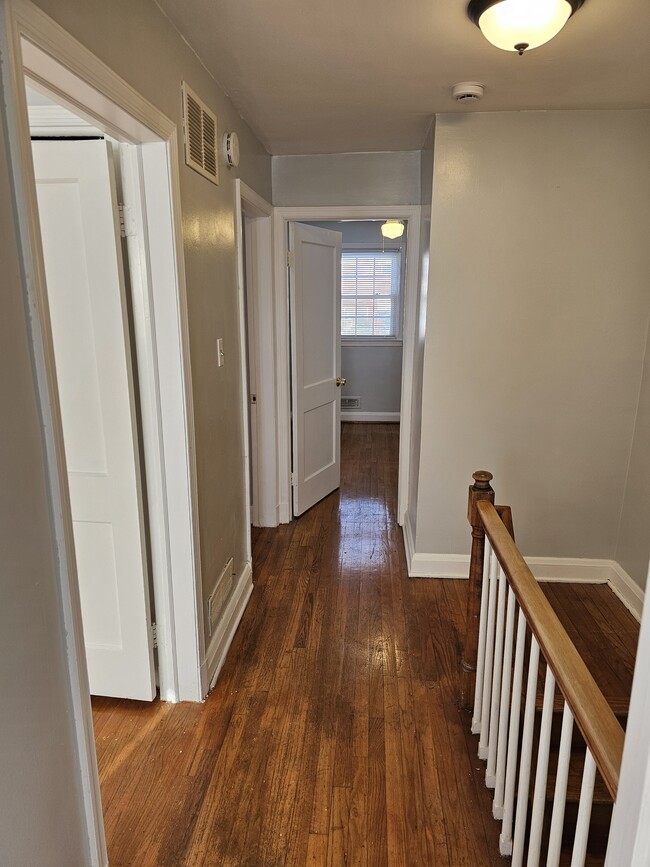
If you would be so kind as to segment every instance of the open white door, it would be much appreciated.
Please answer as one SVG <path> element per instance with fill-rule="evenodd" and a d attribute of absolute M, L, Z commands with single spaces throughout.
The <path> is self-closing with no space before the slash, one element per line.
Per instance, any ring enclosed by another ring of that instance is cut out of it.
<path fill-rule="evenodd" d="M 33 142 L 33 151 L 51 323 L 67 465 L 90 688 L 93 694 L 148 700 L 155 698 L 155 687 L 140 474 L 125 289 L 114 173 L 109 143 L 99 140 Z"/>
<path fill-rule="evenodd" d="M 340 485 L 340 301 L 341 233 L 293 222 L 289 226 L 292 373 L 293 455 L 293 515 L 301 514 Z"/>

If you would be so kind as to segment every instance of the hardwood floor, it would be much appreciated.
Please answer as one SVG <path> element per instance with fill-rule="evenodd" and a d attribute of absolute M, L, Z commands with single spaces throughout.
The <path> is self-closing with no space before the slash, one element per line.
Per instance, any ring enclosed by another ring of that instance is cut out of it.
<path fill-rule="evenodd" d="M 503 863 L 498 853 L 498 827 L 491 817 L 490 801 L 467 716 L 458 709 L 460 639 L 464 631 L 466 582 L 407 579 L 401 532 L 395 521 L 398 425 L 343 425 L 343 475 L 341 488 L 290 525 L 253 532 L 255 589 L 215 689 L 202 706 L 93 699 L 96 739 L 111 867 L 159 865 L 324 865 L 494 867 Z"/>

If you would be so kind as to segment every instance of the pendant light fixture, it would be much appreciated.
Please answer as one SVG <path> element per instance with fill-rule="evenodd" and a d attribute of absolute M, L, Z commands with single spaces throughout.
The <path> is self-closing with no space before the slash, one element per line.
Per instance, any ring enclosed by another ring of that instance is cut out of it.
<path fill-rule="evenodd" d="M 526 51 L 543 45 L 559 33 L 569 19 L 583 4 L 584 0 L 470 0 L 467 10 L 468 17 L 478 26 L 487 40 L 497 47 L 509 51 L 516 51 L 521 55 Z"/>
<path fill-rule="evenodd" d="M 393 240 L 402 236 L 404 232 L 404 224 L 401 220 L 393 219 L 388 219 L 381 225 L 381 232 L 384 237 Z"/>

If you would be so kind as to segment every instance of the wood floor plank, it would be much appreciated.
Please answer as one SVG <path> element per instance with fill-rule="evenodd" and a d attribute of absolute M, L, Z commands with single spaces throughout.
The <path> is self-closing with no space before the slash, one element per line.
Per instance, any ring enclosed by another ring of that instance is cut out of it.
<path fill-rule="evenodd" d="M 341 488 L 287 526 L 253 530 L 254 591 L 216 685 L 204 704 L 139 703 L 107 699 L 93 699 L 97 750 L 111 867 L 280 867 L 419 867 L 496 867 L 502 863 L 498 851 L 498 825 L 492 820 L 483 764 L 476 759 L 476 739 L 469 733 L 469 716 L 459 709 L 459 657 L 465 619 L 466 582 L 408 579 L 401 531 L 396 522 L 398 425 L 343 424 Z M 578 617 L 591 628 L 606 616 L 606 597 L 587 597 L 582 589 L 571 601 L 582 608 Z M 606 665 L 606 682 L 621 687 L 625 675 L 616 661 Z M 619 638 L 621 656 L 629 668 L 633 638 Z M 612 642 L 628 621 L 617 611 L 610 628 Z"/>

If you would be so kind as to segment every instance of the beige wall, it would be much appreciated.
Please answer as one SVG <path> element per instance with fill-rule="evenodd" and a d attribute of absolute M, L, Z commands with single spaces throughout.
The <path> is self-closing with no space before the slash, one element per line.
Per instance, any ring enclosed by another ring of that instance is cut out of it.
<path fill-rule="evenodd" d="M 181 185 L 193 389 L 196 418 L 196 446 L 199 487 L 199 519 L 201 534 L 201 559 L 205 602 L 228 557 L 234 555 L 236 570 L 242 569 L 245 546 L 244 495 L 241 421 L 240 354 L 237 318 L 237 276 L 234 243 L 234 178 L 238 176 L 267 200 L 271 200 L 271 159 L 181 37 L 152 0 L 84 0 L 36 0 L 39 6 L 179 126 L 181 132 L 181 79 L 185 79 L 217 114 L 220 133 L 234 130 L 239 134 L 242 156 L 239 170 L 233 171 L 221 166 L 221 182 L 218 188 L 182 164 Z M 224 338 L 225 367 L 216 368 L 216 338 Z"/>
<path fill-rule="evenodd" d="M 300 206 L 363 205 L 420 204 L 420 151 L 400 151 L 396 152 L 327 154 L 273 157 L 273 204 L 279 206 Z"/>
<path fill-rule="evenodd" d="M 0 692 L 3 701 L 0 716 L 1 767 L 0 782 L 0 862 L 4 865 L 46 865 L 50 867 L 85 867 L 89 862 L 79 780 L 80 770 L 76 753 L 61 601 L 56 580 L 56 557 L 52 537 L 38 401 L 31 361 L 27 319 L 15 233 L 5 147 L 4 113 L 0 110 L 0 260 L 2 264 L 2 287 L 0 297 L 0 402 L 2 406 L 0 464 Z"/>
<path fill-rule="evenodd" d="M 424 553 L 467 553 L 470 534 L 465 520 L 467 487 L 473 470 L 484 467 L 494 473 L 498 501 L 512 504 L 518 540 L 525 554 L 540 556 L 614 558 L 640 387 L 649 310 L 650 236 L 650 112 L 644 111 L 449 114 L 438 118 L 436 129 L 427 328 L 424 367 L 422 446 L 418 489 L 416 551 Z"/>
<path fill-rule="evenodd" d="M 650 357 L 647 345 L 643 376 L 624 498 L 615 558 L 640 586 L 645 590 L 648 571 L 648 562 L 650 555 Z"/>

